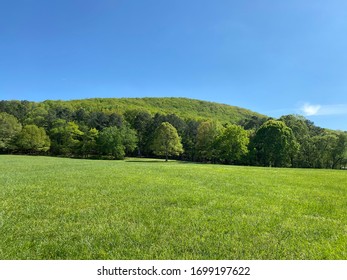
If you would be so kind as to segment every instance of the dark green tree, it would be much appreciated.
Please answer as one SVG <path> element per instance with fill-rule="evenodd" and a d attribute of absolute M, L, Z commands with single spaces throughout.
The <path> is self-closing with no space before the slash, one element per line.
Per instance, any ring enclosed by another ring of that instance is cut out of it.
<path fill-rule="evenodd" d="M 342 163 L 346 157 L 347 149 L 347 133 L 345 132 L 341 132 L 337 134 L 337 138 L 336 141 L 333 146 L 332 153 L 332 168 L 336 168 L 342 165 Z"/>
<path fill-rule="evenodd" d="M 114 126 L 116 127 L 107 127 L 102 130 L 99 135 L 98 140 L 98 148 L 100 152 L 101 155 L 110 156 L 115 159 L 123 159 L 125 155 L 125 149 L 122 143 L 122 137 L 118 127 Z"/>
<path fill-rule="evenodd" d="M 109 117 L 106 113 L 98 111 L 99 112 L 92 112 L 89 117 L 88 122 L 88 126 L 92 128 L 95 128 L 100 131 L 106 127 L 110 126 L 109 125 Z"/>
<path fill-rule="evenodd" d="M 281 167 L 290 166 L 291 162 L 290 161 L 291 157 L 296 153 L 298 149 L 298 145 L 293 134 L 292 130 L 286 126 L 284 122 L 275 120 L 269 120 L 262 125 L 256 133 L 252 140 L 251 147 L 253 153 L 255 153 L 256 159 L 259 164 L 266 166 L 270 166 Z"/>
<path fill-rule="evenodd" d="M 130 110 L 125 113 L 125 117 L 126 119 L 130 124 L 132 128 L 136 131 L 138 139 L 137 150 L 137 154 L 138 156 L 142 156 L 146 146 L 148 146 L 149 133 L 151 125 L 152 125 L 152 117 L 150 113 L 146 111 L 134 110 Z"/>
<path fill-rule="evenodd" d="M 183 156 L 182 154 L 183 159 L 187 160 L 194 161 L 197 159 L 197 152 L 196 145 L 199 123 L 198 121 L 191 119 L 190 119 L 186 121 L 186 126 L 182 136 L 182 143 L 184 151 Z"/>

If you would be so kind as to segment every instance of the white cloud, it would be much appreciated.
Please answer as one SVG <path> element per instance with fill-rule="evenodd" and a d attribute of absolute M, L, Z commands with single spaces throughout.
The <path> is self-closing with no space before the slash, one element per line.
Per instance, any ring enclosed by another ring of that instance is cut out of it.
<path fill-rule="evenodd" d="M 308 103 L 305 103 L 301 108 L 301 110 L 305 116 L 311 116 L 319 114 L 320 108 L 321 110 L 321 105 L 312 105 Z"/>
<path fill-rule="evenodd" d="M 319 104 L 313 105 L 314 104 L 305 103 L 300 109 L 302 113 L 306 116 L 330 115 L 346 115 L 347 113 L 347 104 L 324 105 L 317 105 Z"/>

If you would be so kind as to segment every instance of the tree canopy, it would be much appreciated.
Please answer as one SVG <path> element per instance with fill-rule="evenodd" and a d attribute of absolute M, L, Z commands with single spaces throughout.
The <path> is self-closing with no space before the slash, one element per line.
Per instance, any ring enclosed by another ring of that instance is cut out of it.
<path fill-rule="evenodd" d="M 22 126 L 19 122 L 17 118 L 12 115 L 5 112 L 0 112 L 0 149 L 3 150 L 7 150 L 12 149 L 15 138 L 20 132 L 22 128 Z"/>
<path fill-rule="evenodd" d="M 282 166 L 290 166 L 291 162 L 290 161 L 291 157 L 297 152 L 298 146 L 292 131 L 284 122 L 275 120 L 269 120 L 262 125 L 256 133 L 254 138 L 252 142 L 253 152 L 255 153 L 257 162 L 265 166 L 273 166 L 277 167 Z"/>
<path fill-rule="evenodd" d="M 152 144 L 152 148 L 155 155 L 165 156 L 165 160 L 168 161 L 168 157 L 172 155 L 178 155 L 182 153 L 183 153 L 183 147 L 181 142 L 181 138 L 178 135 L 176 128 L 173 126 L 168 122 L 164 122 L 160 124 L 160 125 L 156 130 L 154 135 L 154 139 Z"/>
<path fill-rule="evenodd" d="M 178 159 L 201 162 L 256 165 L 283 167 L 328 168 L 345 168 L 347 164 L 347 132 L 320 128 L 311 121 L 299 115 L 284 115 L 277 120 L 246 110 L 226 105 L 196 100 L 172 98 L 110 99 L 97 98 L 84 100 L 31 102 L 27 101 L 0 101 L 0 153 L 46 154 L 56 156 L 94 158 L 105 158 L 122 159 L 127 156 L 162 157 L 168 158 L 172 156 Z"/>
<path fill-rule="evenodd" d="M 19 149 L 25 152 L 30 153 L 45 152 L 49 150 L 50 146 L 50 140 L 45 131 L 43 127 L 38 127 L 35 125 L 26 125 L 19 134 L 16 143 Z"/>

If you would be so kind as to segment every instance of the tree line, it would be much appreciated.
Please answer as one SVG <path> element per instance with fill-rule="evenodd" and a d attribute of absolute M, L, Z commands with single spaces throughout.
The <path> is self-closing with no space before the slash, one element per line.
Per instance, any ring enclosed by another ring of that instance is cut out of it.
<path fill-rule="evenodd" d="M 245 165 L 283 167 L 324 168 L 346 168 L 347 162 L 347 132 L 323 129 L 301 116 L 295 115 L 287 115 L 277 119 L 268 118 L 257 115 L 242 120 L 237 123 L 220 122 L 216 120 L 206 119 L 184 119 L 174 114 L 152 114 L 144 109 L 130 109 L 122 113 L 112 111 L 92 110 L 81 107 L 76 110 L 61 104 L 51 103 L 42 104 L 25 101 L 0 101 L 0 153 L 37 154 L 44 154 L 58 156 L 88 158 L 123 159 L 127 156 L 174 158 L 188 161 Z"/>

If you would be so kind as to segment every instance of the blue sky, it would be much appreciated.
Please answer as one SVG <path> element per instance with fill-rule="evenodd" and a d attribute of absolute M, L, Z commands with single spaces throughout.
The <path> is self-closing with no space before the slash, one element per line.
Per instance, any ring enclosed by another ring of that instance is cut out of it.
<path fill-rule="evenodd" d="M 347 0 L 293 0 L 289 1 L 259 0 L 63 0 L 12 0 L 0 2 L 0 99 L 13 99 L 39 101 L 50 99 L 78 99 L 96 97 L 185 97 L 218 102 L 242 107 L 275 117 L 287 114 L 302 114 L 320 126 L 335 129 L 347 130 Z"/>

